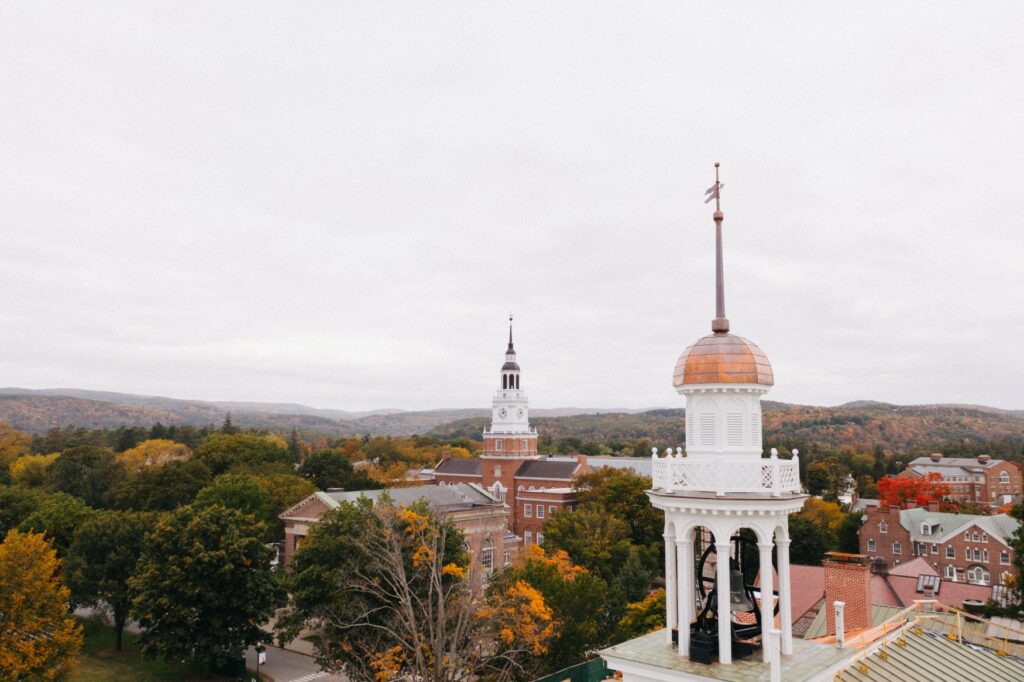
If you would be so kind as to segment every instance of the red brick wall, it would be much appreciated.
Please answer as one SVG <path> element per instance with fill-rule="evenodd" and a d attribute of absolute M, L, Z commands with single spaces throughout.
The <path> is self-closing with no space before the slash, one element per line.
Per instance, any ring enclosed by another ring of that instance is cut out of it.
<path fill-rule="evenodd" d="M 839 601 L 844 602 L 844 631 L 871 627 L 871 598 L 869 557 L 862 555 L 835 553 L 830 552 L 822 563 L 824 568 L 827 629 L 827 634 L 835 634 L 836 630 L 834 602 Z"/>

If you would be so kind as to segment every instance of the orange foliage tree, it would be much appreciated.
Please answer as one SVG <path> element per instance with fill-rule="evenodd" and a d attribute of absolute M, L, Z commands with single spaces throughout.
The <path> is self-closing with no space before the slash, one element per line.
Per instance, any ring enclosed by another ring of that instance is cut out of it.
<path fill-rule="evenodd" d="M 68 675 L 82 644 L 82 627 L 68 615 L 69 590 L 61 581 L 56 553 L 41 534 L 23 533 L 11 530 L 0 545 L 0 680 L 60 680 Z"/>
<path fill-rule="evenodd" d="M 896 477 L 885 476 L 878 481 L 879 501 L 882 506 L 905 507 L 908 501 L 915 501 L 917 505 L 923 506 L 933 502 L 940 502 L 951 493 L 949 485 L 943 482 L 941 474 L 935 473 L 929 473 L 924 478 Z"/>

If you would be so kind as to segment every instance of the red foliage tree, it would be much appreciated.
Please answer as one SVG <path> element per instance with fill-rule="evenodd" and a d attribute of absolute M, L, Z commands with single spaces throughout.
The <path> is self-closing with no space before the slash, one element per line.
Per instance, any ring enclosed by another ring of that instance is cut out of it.
<path fill-rule="evenodd" d="M 941 474 L 931 473 L 922 478 L 898 477 L 885 476 L 877 482 L 880 505 L 905 508 L 907 501 L 914 500 L 918 506 L 925 506 L 932 502 L 940 502 L 951 493 L 949 486 L 943 482 Z"/>

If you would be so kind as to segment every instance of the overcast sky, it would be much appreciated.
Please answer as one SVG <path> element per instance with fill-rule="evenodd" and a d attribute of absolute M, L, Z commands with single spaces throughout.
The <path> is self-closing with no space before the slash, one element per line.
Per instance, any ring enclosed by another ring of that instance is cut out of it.
<path fill-rule="evenodd" d="M 0 386 L 93 388 L 189 398 L 282 401 L 351 409 L 485 406 L 496 385 L 511 309 L 524 384 L 535 407 L 683 406 L 670 384 L 677 354 L 709 330 L 714 311 L 713 221 L 701 198 L 721 160 L 725 219 L 727 310 L 734 332 L 759 344 L 773 363 L 777 385 L 767 397 L 813 405 L 868 399 L 907 403 L 962 402 L 1024 409 L 1024 56 L 1024 12 L 1019 3 L 706 3 L 373 2 L 1 3 L 0 8 Z"/>

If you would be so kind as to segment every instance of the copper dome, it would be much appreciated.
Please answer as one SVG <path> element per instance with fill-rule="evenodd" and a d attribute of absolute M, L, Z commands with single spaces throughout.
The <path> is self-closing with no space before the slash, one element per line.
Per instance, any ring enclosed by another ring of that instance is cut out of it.
<path fill-rule="evenodd" d="M 756 384 L 772 386 L 774 382 L 771 366 L 764 352 L 750 341 L 728 333 L 717 333 L 702 338 L 682 352 L 676 364 L 673 374 L 673 386 L 677 388 L 686 385 L 711 384 Z"/>

